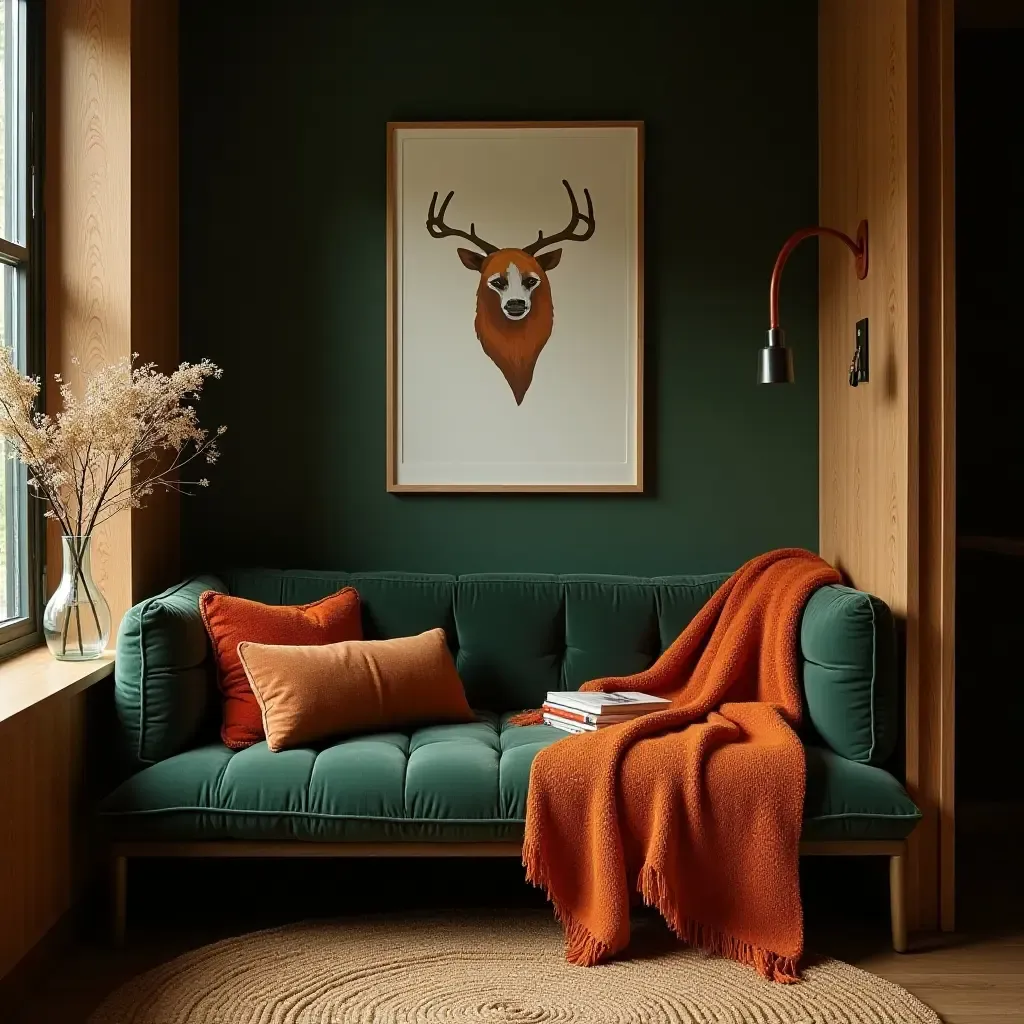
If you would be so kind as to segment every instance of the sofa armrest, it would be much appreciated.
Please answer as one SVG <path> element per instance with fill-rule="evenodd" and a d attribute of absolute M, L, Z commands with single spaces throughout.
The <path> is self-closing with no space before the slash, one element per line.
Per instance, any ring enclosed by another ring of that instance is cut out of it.
<path fill-rule="evenodd" d="M 839 585 L 830 585 L 817 590 L 805 606 L 800 635 L 804 693 L 808 720 L 831 750 L 852 761 L 880 767 L 893 753 L 898 734 L 898 677 L 896 636 L 893 615 L 885 602 L 869 594 Z"/>
<path fill-rule="evenodd" d="M 122 620 L 117 636 L 114 691 L 115 705 L 129 755 L 137 767 L 158 762 L 188 747 L 196 738 L 208 717 L 215 688 L 208 639 L 199 609 L 199 597 L 205 590 L 227 591 L 222 581 L 211 575 L 195 576 L 130 608 Z"/>

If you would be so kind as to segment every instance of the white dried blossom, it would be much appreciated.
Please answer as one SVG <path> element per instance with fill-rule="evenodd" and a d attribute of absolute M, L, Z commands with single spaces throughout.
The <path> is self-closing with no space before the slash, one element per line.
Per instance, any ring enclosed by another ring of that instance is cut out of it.
<path fill-rule="evenodd" d="M 188 493 L 191 486 L 208 486 L 208 480 L 182 480 L 181 469 L 196 458 L 215 464 L 219 454 L 216 442 L 227 428 L 221 427 L 213 434 L 200 427 L 195 407 L 207 378 L 220 379 L 223 370 L 205 358 L 194 364 L 184 362 L 168 375 L 160 372 L 153 363 L 137 364 L 137 354 L 85 376 L 83 392 L 78 396 L 60 374 L 54 374 L 64 408 L 53 416 L 35 411 L 41 388 L 40 378 L 19 374 L 10 349 L 0 357 L 0 437 L 6 441 L 9 454 L 27 465 L 32 493 L 48 502 L 47 517 L 57 520 L 67 535 L 86 537 L 98 525 L 125 508 L 137 508 L 158 489 Z"/>

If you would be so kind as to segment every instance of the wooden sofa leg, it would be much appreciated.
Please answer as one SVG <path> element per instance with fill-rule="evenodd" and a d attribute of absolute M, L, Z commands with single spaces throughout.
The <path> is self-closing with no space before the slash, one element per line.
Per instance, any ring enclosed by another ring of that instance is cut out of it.
<path fill-rule="evenodd" d="M 126 928 L 127 906 L 127 858 L 122 855 L 115 855 L 112 860 L 111 869 L 111 928 L 112 940 L 115 946 L 120 947 L 124 945 Z"/>
<path fill-rule="evenodd" d="M 906 897 L 906 854 L 898 854 L 890 856 L 890 903 L 892 942 L 894 950 L 899 953 L 907 953 L 908 945 Z"/>

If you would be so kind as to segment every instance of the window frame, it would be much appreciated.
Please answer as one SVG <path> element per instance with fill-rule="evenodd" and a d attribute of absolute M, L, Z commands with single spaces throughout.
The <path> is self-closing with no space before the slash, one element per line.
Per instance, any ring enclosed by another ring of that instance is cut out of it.
<path fill-rule="evenodd" d="M 19 12 L 24 18 L 24 80 L 25 84 L 24 161 L 19 169 L 23 176 L 26 207 L 24 214 L 24 245 L 19 245 L 0 237 L 0 263 L 23 270 L 23 286 L 19 290 L 24 309 L 24 351 L 26 372 L 45 378 L 44 339 L 44 283 L 42 194 L 43 118 L 43 54 L 44 8 L 40 0 L 24 0 Z M 20 516 L 8 517 L 8 538 L 16 537 L 16 523 L 22 523 L 26 534 L 22 572 L 22 614 L 0 624 L 0 661 L 43 642 L 41 622 L 45 589 L 45 521 L 41 502 L 29 499 L 26 468 L 18 462 L 9 462 L 1 485 L 7 489 L 6 499 L 21 503 Z M 4 578 L 0 585 L 9 588 L 9 580 Z"/>

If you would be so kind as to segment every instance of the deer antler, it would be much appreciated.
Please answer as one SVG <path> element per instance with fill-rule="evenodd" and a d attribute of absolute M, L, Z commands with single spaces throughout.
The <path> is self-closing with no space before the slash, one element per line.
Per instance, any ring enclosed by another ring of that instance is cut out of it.
<path fill-rule="evenodd" d="M 475 223 L 471 222 L 469 233 L 447 226 L 444 222 L 445 213 L 450 202 L 454 195 L 454 191 L 450 191 L 441 205 L 439 213 L 435 214 L 435 208 L 439 193 L 435 191 L 430 204 L 426 226 L 429 234 L 433 237 L 438 239 L 453 236 L 461 237 L 474 245 L 484 253 L 489 255 L 498 251 L 498 247 L 487 242 L 477 236 L 475 232 Z"/>
<path fill-rule="evenodd" d="M 558 242 L 571 240 L 582 242 L 588 240 L 594 233 L 596 226 L 592 202 L 588 189 L 583 189 L 588 208 L 587 214 L 581 214 L 575 195 L 567 180 L 563 179 L 562 183 L 568 194 L 571 205 L 571 216 L 568 226 L 562 231 L 550 236 L 544 236 L 543 232 L 539 230 L 537 240 L 529 245 L 523 247 L 523 251 L 530 255 L 535 255 L 541 249 Z M 574 233 L 581 221 L 586 223 L 586 230 L 580 235 Z"/>

